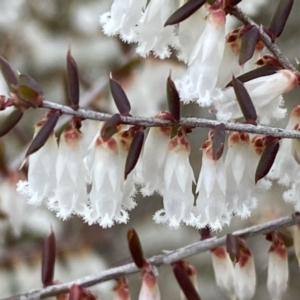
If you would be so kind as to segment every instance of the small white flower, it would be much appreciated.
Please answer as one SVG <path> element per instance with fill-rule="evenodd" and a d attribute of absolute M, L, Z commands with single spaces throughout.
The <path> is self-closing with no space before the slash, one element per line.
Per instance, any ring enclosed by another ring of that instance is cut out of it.
<path fill-rule="evenodd" d="M 121 210 L 122 194 L 122 184 L 120 179 L 120 175 L 122 171 L 119 160 L 118 144 L 114 138 L 105 139 L 98 136 L 91 145 L 89 154 L 86 159 L 86 166 L 89 173 L 88 176 L 90 182 L 92 186 L 89 195 L 90 206 L 87 210 L 84 219 L 90 224 L 97 222 L 104 228 L 113 226 L 114 222 L 126 223 L 128 219 L 128 215 L 125 211 Z"/>
<path fill-rule="evenodd" d="M 278 183 L 288 187 L 291 183 L 295 182 L 296 176 L 299 170 L 299 166 L 292 155 L 292 139 L 282 139 L 281 144 L 275 160 L 271 169 L 267 176 L 269 178 L 273 180 L 278 180 Z M 296 124 L 300 122 L 300 106 L 296 106 L 291 113 L 289 121 L 286 129 L 290 130 L 294 128 Z"/>
<path fill-rule="evenodd" d="M 218 230 L 222 229 L 223 224 L 228 224 L 230 220 L 230 216 L 227 210 L 225 201 L 227 180 L 226 177 L 226 172 L 222 157 L 215 161 L 212 157 L 212 143 L 210 137 L 202 146 L 201 150 L 203 150 L 202 161 L 202 165 L 197 185 L 196 191 L 198 195 L 196 202 L 198 215 L 196 227 L 201 228 L 207 225 L 213 230 Z"/>
<path fill-rule="evenodd" d="M 251 165 L 254 162 L 251 159 L 250 138 L 247 133 L 232 132 L 229 136 L 228 143 L 228 150 L 226 155 L 225 164 L 227 175 L 226 201 L 228 204 L 228 211 L 237 215 L 244 219 L 250 216 L 251 212 L 256 206 L 256 200 L 253 196 L 253 191 L 255 188 L 254 175 Z"/>
<path fill-rule="evenodd" d="M 56 164 L 56 185 L 54 197 L 49 198 L 48 203 L 49 210 L 50 209 L 57 212 L 57 216 L 65 220 L 69 218 L 73 214 L 83 215 L 85 206 L 87 202 L 87 195 L 85 179 L 85 170 L 81 148 L 80 140 L 81 138 L 81 133 L 77 127 L 75 119 L 74 118 L 61 135 L 59 145 Z"/>
<path fill-rule="evenodd" d="M 185 129 L 179 128 L 176 136 L 171 139 L 169 143 L 169 147 L 164 170 L 164 182 L 163 197 L 164 209 L 156 212 L 153 218 L 156 223 L 168 223 L 170 227 L 177 228 L 179 227 L 182 221 L 191 225 L 193 221 L 193 216 L 191 212 L 193 206 L 194 198 L 192 191 L 192 184 L 194 181 L 193 171 L 189 161 L 190 145 L 185 134 Z"/>
<path fill-rule="evenodd" d="M 256 109 L 257 114 L 260 120 L 260 123 L 267 124 L 269 123 L 271 119 L 281 119 L 285 117 L 286 109 L 281 108 L 284 102 L 283 99 L 282 94 L 288 92 L 296 86 L 297 82 L 297 77 L 291 70 L 283 69 L 274 74 L 253 79 L 244 83 L 244 85 L 248 92 Z M 223 92 L 223 94 L 220 98 L 219 95 L 213 99 L 214 104 L 217 111 L 217 118 L 222 121 L 235 120 L 243 116 L 236 98 L 234 91 L 232 87 L 228 87 Z"/>
<path fill-rule="evenodd" d="M 163 183 L 163 177 L 166 159 L 168 154 L 168 147 L 170 139 L 171 133 L 171 127 L 152 127 L 149 131 L 148 135 L 145 142 L 142 157 L 142 184 L 145 186 L 140 190 L 144 196 L 148 196 L 152 195 L 155 191 L 161 194 L 163 193 L 164 184 Z"/>
<path fill-rule="evenodd" d="M 174 26 L 168 26 L 164 27 L 164 24 L 170 16 L 179 6 L 179 0 L 151 0 L 141 18 L 138 24 L 137 29 L 137 43 L 138 41 L 137 53 L 143 57 L 146 57 L 152 51 L 156 57 L 157 56 L 162 59 L 169 57 L 171 53 L 169 47 L 175 43 Z"/>
<path fill-rule="evenodd" d="M 267 286 L 269 293 L 272 297 L 272 299 L 276 300 L 282 299 L 282 297 L 287 288 L 288 280 L 288 263 L 287 250 L 281 238 L 276 238 L 273 242 L 269 250 L 268 276 L 267 282 Z"/>
<path fill-rule="evenodd" d="M 221 246 L 211 250 L 211 256 L 216 282 L 219 288 L 227 294 L 231 298 L 231 300 L 234 295 L 234 269 L 233 264 L 226 250 L 226 246 Z"/>
<path fill-rule="evenodd" d="M 248 249 L 245 244 L 242 247 L 240 244 L 240 248 L 239 261 L 235 264 L 234 275 L 234 287 L 236 296 L 240 300 L 251 300 L 255 294 L 256 284 L 256 278 L 255 267 L 253 257 L 249 249 Z"/>
<path fill-rule="evenodd" d="M 104 33 L 109 36 L 120 34 L 121 39 L 126 42 L 131 42 L 135 41 L 136 37 L 136 26 L 142 14 L 142 9 L 146 4 L 146 0 L 114 0 L 110 11 L 100 16 L 100 23 L 103 27 Z"/>
<path fill-rule="evenodd" d="M 22 195 L 28 198 L 28 203 L 34 205 L 40 205 L 42 201 L 53 195 L 56 184 L 55 168 L 56 164 L 57 154 L 57 144 L 55 136 L 53 132 L 49 137 L 44 146 L 34 153 L 29 156 L 28 181 L 20 181 L 17 185 L 17 191 Z M 47 119 L 43 119 L 42 121 L 38 123 L 36 127 L 34 137 L 36 135 L 44 124 Z"/>
<path fill-rule="evenodd" d="M 209 106 L 212 104 L 210 96 L 217 83 L 217 76 L 222 60 L 225 44 L 225 22 L 226 16 L 223 9 L 214 9 L 210 8 L 208 14 L 203 32 L 194 47 L 189 60 L 187 74 L 180 79 L 175 81 L 177 87 L 182 101 L 186 103 L 196 100 L 200 106 Z"/>

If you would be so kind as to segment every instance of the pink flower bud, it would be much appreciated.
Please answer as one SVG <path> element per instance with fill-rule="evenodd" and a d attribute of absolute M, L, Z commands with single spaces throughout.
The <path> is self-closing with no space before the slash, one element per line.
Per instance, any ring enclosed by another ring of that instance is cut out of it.
<path fill-rule="evenodd" d="M 116 280 L 116 283 L 113 288 L 113 300 L 131 300 L 128 286 L 128 283 L 125 277 L 121 277 Z"/>

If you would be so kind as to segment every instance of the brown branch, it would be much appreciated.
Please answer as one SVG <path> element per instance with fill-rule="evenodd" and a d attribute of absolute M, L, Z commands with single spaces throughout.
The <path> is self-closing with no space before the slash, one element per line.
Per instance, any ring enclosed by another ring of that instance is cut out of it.
<path fill-rule="evenodd" d="M 180 122 L 176 123 L 156 118 L 143 117 L 121 116 L 121 120 L 123 124 L 137 125 L 147 127 L 174 126 L 185 126 L 194 128 L 198 127 L 209 128 L 213 128 L 220 124 L 221 122 L 214 120 L 199 118 L 189 117 L 185 118 L 181 118 Z M 300 132 L 293 130 L 285 130 L 280 128 L 249 124 L 228 122 L 224 122 L 225 129 L 229 131 L 237 131 L 258 134 L 268 135 L 276 137 L 298 139 L 300 138 Z M 77 116 L 83 119 L 88 119 L 101 121 L 105 121 L 112 117 L 112 114 L 102 113 L 96 112 L 84 109 L 73 110 L 71 107 L 47 101 L 44 101 L 43 108 L 59 110 L 64 114 L 68 115 Z"/>
<path fill-rule="evenodd" d="M 300 74 L 296 69 L 294 66 L 282 52 L 278 46 L 274 43 L 272 41 L 270 37 L 266 33 L 261 25 L 256 24 L 252 19 L 243 12 L 237 7 L 236 6 L 231 8 L 227 10 L 230 14 L 234 16 L 244 24 L 247 25 L 249 24 L 257 28 L 259 31 L 260 38 L 264 43 L 269 50 L 278 60 L 282 65 L 283 67 L 291 70 L 295 72 L 299 75 L 300 75 Z"/>
<path fill-rule="evenodd" d="M 47 287 L 42 289 L 36 290 L 23 294 L 3 299 L 4 300 L 24 300 L 43 299 L 47 297 L 54 296 L 59 294 L 68 292 L 71 285 L 75 283 L 84 287 L 88 287 L 113 279 L 123 276 L 139 272 L 139 269 L 132 263 L 112 268 L 95 275 L 91 275 L 78 279 L 74 281 Z M 170 264 L 179 260 L 187 258 L 193 255 L 208 251 L 225 244 L 226 240 L 226 236 L 219 238 L 213 238 L 191 244 L 165 254 L 154 256 L 148 259 L 152 265 L 158 266 Z M 298 214 L 288 216 L 284 217 L 236 231 L 231 234 L 241 237 L 245 239 L 270 232 L 282 228 L 291 226 L 300 223 L 300 215 Z"/>

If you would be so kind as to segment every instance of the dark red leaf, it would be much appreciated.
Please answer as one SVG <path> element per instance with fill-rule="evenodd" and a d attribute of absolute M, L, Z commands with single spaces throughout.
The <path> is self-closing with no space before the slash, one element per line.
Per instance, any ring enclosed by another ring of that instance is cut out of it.
<path fill-rule="evenodd" d="M 215 127 L 212 139 L 212 156 L 214 160 L 217 160 L 222 156 L 224 147 L 225 139 L 225 125 L 222 123 Z"/>
<path fill-rule="evenodd" d="M 42 260 L 42 282 L 45 287 L 53 284 L 54 272 L 55 265 L 56 249 L 56 243 L 55 236 L 52 230 L 51 231 L 50 235 L 46 238 L 43 245 Z"/>
<path fill-rule="evenodd" d="M 127 233 L 127 239 L 129 248 L 132 258 L 134 262 L 138 268 L 142 268 L 144 264 L 144 257 L 142 247 L 137 233 L 134 228 L 130 228 Z"/>
<path fill-rule="evenodd" d="M 232 81 L 235 94 L 239 104 L 241 110 L 246 121 L 251 123 L 255 123 L 257 118 L 256 110 L 246 88 L 244 86 L 239 80 L 234 77 L 233 77 Z"/>
<path fill-rule="evenodd" d="M 259 68 L 253 70 L 237 77 L 237 79 L 243 83 L 244 83 L 251 80 L 256 78 L 270 75 L 275 74 L 278 70 L 282 69 L 281 68 L 277 66 L 267 65 L 266 65 Z M 225 86 L 227 87 L 232 86 L 232 81 L 231 81 Z"/>
<path fill-rule="evenodd" d="M 8 86 L 11 91 L 13 86 L 18 84 L 18 79 L 16 73 L 5 59 L 1 56 L 0 57 L 0 65 L 1 71 Z"/>
<path fill-rule="evenodd" d="M 231 258 L 234 262 L 238 262 L 239 260 L 239 247 L 238 238 L 230 233 L 226 235 L 226 250 L 229 254 Z"/>
<path fill-rule="evenodd" d="M 144 140 L 144 132 L 141 130 L 140 130 L 136 132 L 133 138 L 132 142 L 130 146 L 126 160 L 124 175 L 125 179 L 127 178 L 127 177 L 134 168 L 139 158 L 142 148 Z"/>
<path fill-rule="evenodd" d="M 187 300 L 201 300 L 201 299 L 195 288 L 188 275 L 185 269 L 180 266 L 180 264 L 174 263 L 173 265 L 172 263 L 173 270 L 175 277 L 185 296 Z"/>
<path fill-rule="evenodd" d="M 19 99 L 23 101 L 31 107 L 34 108 L 40 107 L 42 104 L 42 95 L 41 95 L 33 89 L 30 87 L 26 85 L 21 84 L 15 87 L 15 92 Z"/>
<path fill-rule="evenodd" d="M 201 241 L 207 239 L 208 239 L 212 237 L 211 232 L 211 230 L 209 226 L 205 226 L 207 227 L 204 227 L 198 230 L 199 233 L 201 238 Z"/>
<path fill-rule="evenodd" d="M 26 74 L 20 74 L 19 76 L 19 80 L 20 84 L 22 84 L 29 87 L 37 93 L 42 96 L 44 94 L 38 83 L 30 76 Z"/>
<path fill-rule="evenodd" d="M 121 119 L 120 114 L 114 114 L 110 119 L 106 121 L 101 130 L 101 137 L 105 138 L 109 138 L 113 136 L 117 131 L 117 126 L 121 124 Z"/>
<path fill-rule="evenodd" d="M 0 125 L 0 137 L 1 137 L 8 133 L 11 129 L 15 127 L 15 126 L 21 119 L 23 115 L 23 113 L 21 110 L 15 109 L 10 113 L 10 114 L 6 120 Z"/>
<path fill-rule="evenodd" d="M 37 151 L 45 144 L 49 137 L 52 133 L 57 122 L 60 116 L 60 112 L 57 111 L 51 115 L 37 134 L 31 143 L 26 153 L 25 157 L 27 157 L 33 153 Z"/>
<path fill-rule="evenodd" d="M 256 27 L 252 27 L 251 29 L 247 31 L 242 35 L 240 51 L 239 58 L 239 64 L 242 65 L 248 61 L 253 56 L 258 38 L 259 38 L 259 31 Z"/>
<path fill-rule="evenodd" d="M 169 110 L 173 117 L 175 122 L 179 122 L 180 118 L 180 99 L 179 94 L 173 81 L 171 78 L 171 72 L 169 76 L 168 76 L 166 88 L 167 90 L 167 94 L 168 104 Z"/>
<path fill-rule="evenodd" d="M 273 39 L 274 39 L 280 36 L 283 31 L 284 28 L 292 8 L 294 1 L 295 0 L 280 0 L 279 4 L 277 6 L 268 29 L 272 33 Z"/>
<path fill-rule="evenodd" d="M 70 99 L 72 104 L 72 108 L 76 110 L 79 108 L 79 93 L 80 95 L 79 86 L 79 81 L 78 68 L 76 62 L 72 56 L 70 50 L 67 53 L 67 65 L 68 85 L 68 90 Z"/>
<path fill-rule="evenodd" d="M 165 23 L 164 26 L 173 25 L 177 24 L 187 19 L 188 18 L 205 4 L 206 0 L 190 0 L 183 5 L 171 15 Z"/>
<path fill-rule="evenodd" d="M 131 108 L 130 103 L 123 89 L 120 84 L 116 81 L 114 79 L 110 78 L 109 84 L 110 82 L 110 88 L 113 98 L 118 109 L 121 115 L 129 115 Z"/>
<path fill-rule="evenodd" d="M 275 138 L 266 144 L 258 164 L 255 175 L 255 183 L 259 182 L 258 181 L 266 176 L 271 168 L 276 157 L 277 153 L 279 149 L 279 138 Z"/>

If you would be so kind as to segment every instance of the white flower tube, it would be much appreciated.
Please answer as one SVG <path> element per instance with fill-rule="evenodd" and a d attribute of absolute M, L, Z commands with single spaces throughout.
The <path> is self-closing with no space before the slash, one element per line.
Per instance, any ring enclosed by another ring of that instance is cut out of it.
<path fill-rule="evenodd" d="M 284 102 L 281 94 L 288 92 L 296 86 L 297 82 L 297 77 L 292 71 L 285 69 L 278 71 L 274 74 L 253 79 L 244 83 L 244 85 L 248 92 L 256 109 L 257 114 L 261 123 L 268 124 L 271 119 L 281 119 L 285 117 L 286 109 L 281 108 Z M 217 118 L 222 121 L 235 120 L 243 116 L 236 98 L 234 91 L 232 87 L 229 87 L 223 91 L 223 95 L 220 97 L 215 97 L 213 100 L 217 113 Z"/>
<path fill-rule="evenodd" d="M 270 296 L 271 294 L 272 299 L 277 300 L 282 299 L 282 297 L 287 288 L 288 282 L 288 274 L 289 276 L 288 267 L 288 262 L 287 251 L 286 247 L 281 239 L 277 239 L 272 241 L 273 242 L 269 250 L 268 276 L 267 282 L 267 286 Z"/>
<path fill-rule="evenodd" d="M 216 282 L 219 288 L 224 292 L 232 299 L 234 299 L 234 269 L 233 264 L 226 250 L 226 246 L 215 247 L 211 252 L 211 255 L 214 273 L 215 275 Z"/>
<path fill-rule="evenodd" d="M 171 127 L 152 127 L 149 131 L 148 135 L 145 142 L 142 157 L 142 183 L 143 187 L 141 191 L 144 196 L 149 196 L 156 192 L 162 194 L 164 189 L 163 178 L 163 174 L 165 166 L 166 159 L 168 154 L 168 147 L 170 139 L 171 133 Z"/>
<path fill-rule="evenodd" d="M 121 168 L 119 161 L 119 154 L 117 142 L 114 138 L 105 139 L 98 136 L 90 146 L 90 152 L 86 159 L 86 167 L 89 173 L 89 179 L 92 186 L 89 195 L 90 206 L 86 210 L 84 218 L 90 225 L 97 222 L 104 228 L 113 226 L 114 222 L 126 223 L 128 219 L 128 215 L 125 211 L 121 210 L 122 194 L 122 185 L 120 180 Z"/>
<path fill-rule="evenodd" d="M 164 27 L 164 24 L 173 12 L 179 7 L 180 1 L 178 0 L 151 0 L 148 5 L 139 22 L 137 28 L 137 43 L 138 41 L 137 53 L 143 57 L 146 57 L 152 51 L 156 57 L 157 56 L 162 59 L 169 57 L 171 53 L 169 47 L 175 43 L 174 26 L 168 26 Z"/>
<path fill-rule="evenodd" d="M 191 212 L 193 206 L 194 198 L 192 191 L 192 184 L 194 180 L 193 170 L 192 169 L 189 161 L 190 145 L 185 134 L 185 129 L 179 128 L 176 136 L 171 139 L 169 143 L 169 147 L 165 165 L 164 176 L 164 182 L 163 197 L 164 209 L 156 212 L 153 218 L 156 223 L 168 223 L 170 227 L 178 228 L 183 220 L 187 224 L 191 225 L 193 221 L 193 216 Z"/>
<path fill-rule="evenodd" d="M 110 11 L 105 13 L 100 16 L 100 23 L 103 27 L 104 34 L 110 36 L 120 34 L 121 39 L 126 42 L 131 42 L 135 41 L 136 37 L 136 26 L 142 14 L 142 9 L 146 4 L 146 0 L 114 0 Z"/>
<path fill-rule="evenodd" d="M 52 133 L 49 137 L 45 144 L 40 149 L 29 156 L 28 177 L 28 181 L 22 181 L 18 182 L 17 187 L 17 191 L 28 199 L 28 203 L 32 205 L 40 205 L 42 201 L 53 195 L 54 190 L 56 185 L 55 166 L 56 166 L 57 152 L 58 147 L 54 133 Z M 36 125 L 34 137 L 38 133 L 42 126 L 45 124 L 46 118 L 40 122 Z"/>
<path fill-rule="evenodd" d="M 215 161 L 212 157 L 212 143 L 209 138 L 200 149 L 203 150 L 202 161 L 202 165 L 197 185 L 196 192 L 198 192 L 198 196 L 196 202 L 198 215 L 196 225 L 199 229 L 208 225 L 213 230 L 220 230 L 225 223 L 228 224 L 230 220 L 230 216 L 227 210 L 225 201 L 227 180 L 226 177 L 226 172 L 222 157 Z"/>
<path fill-rule="evenodd" d="M 209 106 L 212 104 L 210 96 L 217 83 L 217 75 L 222 61 L 225 44 L 225 24 L 226 16 L 223 9 L 214 9 L 210 8 L 206 21 L 205 27 L 198 41 L 195 45 L 189 59 L 187 74 L 180 79 L 175 81 L 178 91 L 183 102 L 187 103 L 195 100 L 201 106 Z"/>
<path fill-rule="evenodd" d="M 84 208 L 87 202 L 87 195 L 85 177 L 85 170 L 81 148 L 80 140 L 81 138 L 81 133 L 77 127 L 75 122 L 67 126 L 67 127 L 61 134 L 56 163 L 56 186 L 54 195 L 48 201 L 48 207 L 57 213 L 57 216 L 65 220 L 69 218 L 72 214 L 76 214 L 80 216 L 84 215 Z"/>

